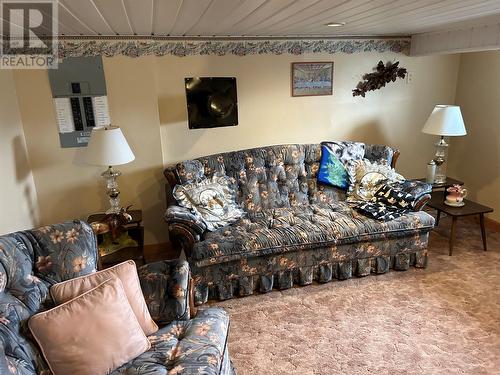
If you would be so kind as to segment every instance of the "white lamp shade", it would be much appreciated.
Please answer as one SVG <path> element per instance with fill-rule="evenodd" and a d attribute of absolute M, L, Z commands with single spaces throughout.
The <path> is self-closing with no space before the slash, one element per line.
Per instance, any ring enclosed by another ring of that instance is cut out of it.
<path fill-rule="evenodd" d="M 467 135 L 462 115 L 459 106 L 451 105 L 437 105 L 430 115 L 422 130 L 424 133 L 443 136 L 462 136 Z"/>
<path fill-rule="evenodd" d="M 133 161 L 135 157 L 122 132 L 119 127 L 107 126 L 109 127 L 96 128 L 92 130 L 91 136 L 86 150 L 85 157 L 85 162 L 92 165 L 107 166 L 112 166 L 125 164 Z"/>

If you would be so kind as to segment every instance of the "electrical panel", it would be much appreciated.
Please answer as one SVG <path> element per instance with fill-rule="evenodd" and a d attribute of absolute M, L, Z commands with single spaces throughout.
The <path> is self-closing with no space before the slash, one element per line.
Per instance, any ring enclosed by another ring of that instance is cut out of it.
<path fill-rule="evenodd" d="M 110 125 L 110 120 L 103 66 L 101 57 L 79 57 L 77 58 L 66 58 L 58 65 L 58 69 L 52 69 L 48 71 L 58 126 L 59 136 L 61 147 L 83 147 L 87 145 L 93 127 L 100 127 Z"/>

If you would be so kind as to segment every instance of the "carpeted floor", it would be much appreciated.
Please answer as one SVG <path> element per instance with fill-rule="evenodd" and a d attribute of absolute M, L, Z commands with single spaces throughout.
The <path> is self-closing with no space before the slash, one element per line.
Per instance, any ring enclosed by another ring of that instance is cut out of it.
<path fill-rule="evenodd" d="M 308 286 L 216 303 L 231 314 L 230 353 L 239 375 L 254 374 L 450 374 L 500 374 L 500 233 L 488 232 L 489 252 L 483 252 L 478 224 L 472 221 L 459 220 L 456 244 L 453 257 L 448 256 L 448 233 L 450 221 L 447 217 L 441 221 L 439 229 L 431 233 L 429 267 L 423 271 L 413 268 L 405 272 L 392 271 L 388 274 Z"/>

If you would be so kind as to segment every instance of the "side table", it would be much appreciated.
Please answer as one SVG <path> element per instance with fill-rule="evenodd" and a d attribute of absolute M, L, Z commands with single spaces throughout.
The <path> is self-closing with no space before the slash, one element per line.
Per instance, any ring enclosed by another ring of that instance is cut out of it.
<path fill-rule="evenodd" d="M 99 258 L 100 268 L 105 268 L 124 261 L 131 259 L 142 264 L 146 263 L 145 262 L 143 250 L 144 250 L 144 228 L 142 224 L 142 210 L 129 210 L 128 213 L 132 216 L 132 220 L 123 226 L 125 230 L 131 238 L 137 242 L 137 246 L 129 246 L 121 248 L 107 255 L 101 246 L 99 250 Z M 95 213 L 97 214 L 92 214 L 87 218 L 87 222 L 89 223 L 102 221 L 106 215 L 105 213 Z M 104 238 L 103 234 L 97 234 L 98 246 L 102 244 Z"/>
<path fill-rule="evenodd" d="M 446 190 L 448 187 L 452 187 L 454 185 L 464 185 L 464 182 L 447 176 L 446 179 L 445 183 L 433 183 L 432 186 L 432 191 L 443 191 L 444 195 L 443 199 L 445 199 L 446 194 Z M 418 178 L 420 179 L 415 179 L 418 181 L 426 182 L 426 178 Z"/>
<path fill-rule="evenodd" d="M 446 205 L 442 196 L 438 195 L 439 196 L 433 196 L 427 205 L 437 211 L 436 226 L 439 225 L 440 216 L 442 212 L 452 217 L 452 222 L 449 243 L 449 256 L 452 256 L 455 237 L 456 224 L 458 217 L 475 215 L 479 215 L 481 232 L 484 251 L 487 251 L 486 234 L 485 230 L 484 217 L 485 213 L 493 212 L 493 209 L 470 200 L 464 199 L 465 205 L 461 207 L 455 207 Z"/>

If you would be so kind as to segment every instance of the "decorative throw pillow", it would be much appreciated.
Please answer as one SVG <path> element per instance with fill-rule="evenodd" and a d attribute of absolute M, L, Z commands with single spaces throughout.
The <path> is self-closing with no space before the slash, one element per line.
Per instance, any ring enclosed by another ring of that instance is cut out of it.
<path fill-rule="evenodd" d="M 405 181 L 404 177 L 397 173 L 391 167 L 386 164 L 379 164 L 370 162 L 368 159 L 354 161 L 347 169 L 350 183 L 347 200 L 349 202 L 370 201 L 374 196 L 376 191 L 380 188 L 380 184 L 386 182 L 390 182 Z"/>
<path fill-rule="evenodd" d="M 131 307 L 145 334 L 148 335 L 155 333 L 158 329 L 158 327 L 151 317 L 149 311 L 145 302 L 137 272 L 135 261 L 129 260 L 101 271 L 84 276 L 78 277 L 53 285 L 50 289 L 50 293 L 55 303 L 60 304 L 68 301 L 94 288 L 109 279 L 114 278 L 120 279 Z"/>
<path fill-rule="evenodd" d="M 360 142 L 342 141 L 326 141 L 321 143 L 322 146 L 325 146 L 331 150 L 335 155 L 345 166 L 351 161 L 356 160 L 360 160 L 364 158 L 365 150 L 365 144 Z"/>
<path fill-rule="evenodd" d="M 320 162 L 320 166 L 317 177 L 318 181 L 327 184 L 346 190 L 348 189 L 349 183 L 347 171 L 341 161 L 340 161 L 332 150 L 324 145 L 321 146 L 322 154 L 321 160 Z"/>
<path fill-rule="evenodd" d="M 232 189 L 229 177 L 213 175 L 211 178 L 198 181 L 189 182 L 181 185 L 177 185 L 174 189 L 173 194 L 178 203 L 182 206 L 190 209 L 203 220 L 206 225 L 208 230 L 213 231 L 217 229 L 228 225 L 238 220 L 243 217 L 245 213 L 235 202 L 235 191 Z"/>
<path fill-rule="evenodd" d="M 374 202 L 379 202 L 386 205 L 393 207 L 397 209 L 401 209 L 406 210 L 412 208 L 415 198 L 414 196 L 399 189 L 393 187 L 389 184 L 383 184 L 376 192 L 373 199 Z"/>
<path fill-rule="evenodd" d="M 394 182 L 390 184 L 392 188 L 394 188 L 405 193 L 411 194 L 416 200 L 425 194 L 432 194 L 432 185 L 428 183 L 420 181 L 414 180 L 406 180 L 401 182 Z"/>
<path fill-rule="evenodd" d="M 74 299 L 47 311 L 32 316 L 28 322 L 29 327 L 54 375 L 85 375 L 89 374 L 98 375 L 108 374 L 123 364 L 133 359 L 148 350 L 151 345 L 144 333 L 129 303 L 121 282 L 118 278 L 112 278 Z"/>
<path fill-rule="evenodd" d="M 404 210 L 376 201 L 377 202 L 361 202 L 356 204 L 355 208 L 362 213 L 367 216 L 377 220 L 384 221 L 394 220 L 410 211 L 406 209 Z"/>

